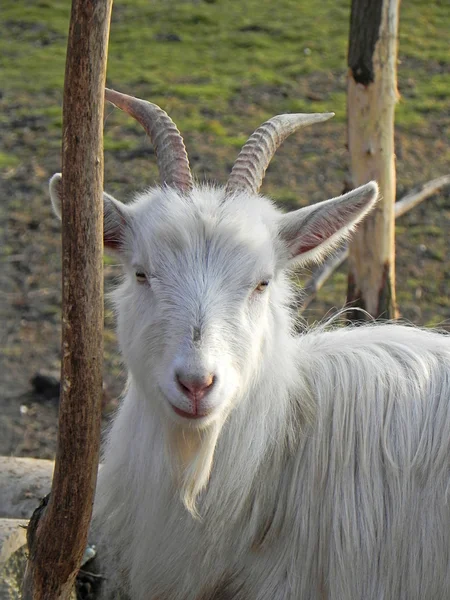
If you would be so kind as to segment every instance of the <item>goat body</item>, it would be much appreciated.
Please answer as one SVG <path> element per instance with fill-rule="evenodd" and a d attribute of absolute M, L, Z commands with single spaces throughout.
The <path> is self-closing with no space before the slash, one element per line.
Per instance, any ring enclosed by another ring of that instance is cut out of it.
<path fill-rule="evenodd" d="M 150 401 L 131 383 L 110 435 L 100 487 L 99 511 L 107 516 L 105 533 L 119 552 L 120 564 L 128 566 L 134 598 L 196 600 L 203 599 L 282 600 L 331 599 L 436 600 L 450 597 L 450 505 L 449 501 L 450 379 L 450 351 L 448 339 L 435 334 L 393 324 L 305 334 L 294 341 L 282 335 L 272 341 L 272 354 L 265 355 L 260 377 L 223 426 L 216 445 L 209 484 L 197 502 L 201 521 L 188 515 L 170 475 L 173 465 L 166 453 L 165 424 L 152 410 Z"/>
<path fill-rule="evenodd" d="M 193 185 L 183 144 L 177 137 L 174 165 L 154 128 L 161 120 L 162 109 L 110 91 L 108 97 L 141 121 L 156 141 L 164 186 L 142 194 L 126 206 L 105 194 L 105 245 L 117 251 L 124 265 L 124 280 L 114 293 L 120 347 L 129 371 L 128 387 L 108 437 L 96 498 L 96 522 L 109 553 L 111 579 L 105 597 L 123 593 L 135 600 L 439 600 L 450 597 L 450 338 L 445 335 L 392 324 L 328 330 L 318 326 L 299 336 L 293 334 L 289 266 L 315 260 L 340 243 L 375 204 L 378 188 L 372 183 L 340 197 L 284 215 L 257 192 L 271 155 L 282 140 L 298 126 L 323 117 L 290 115 L 277 117 L 258 129 L 243 149 L 225 189 Z M 59 212 L 59 174 L 50 181 L 52 201 Z M 169 120 L 168 145 L 175 134 Z"/>
<path fill-rule="evenodd" d="M 229 598 L 249 600 L 338 599 L 431 600 L 450 597 L 450 507 L 449 500 L 450 380 L 450 351 L 448 338 L 411 328 L 386 325 L 327 332 L 310 332 L 293 341 L 279 336 L 261 367 L 263 374 L 225 423 L 216 446 L 209 483 L 198 502 L 201 520 L 191 518 L 182 504 L 170 474 L 173 466 L 166 454 L 165 425 L 151 409 L 151 402 L 131 383 L 110 435 L 100 487 L 99 510 L 106 516 L 107 536 L 119 550 L 120 563 L 128 566 L 134 598 L 191 600 Z M 287 358 L 286 345 L 292 349 Z"/>

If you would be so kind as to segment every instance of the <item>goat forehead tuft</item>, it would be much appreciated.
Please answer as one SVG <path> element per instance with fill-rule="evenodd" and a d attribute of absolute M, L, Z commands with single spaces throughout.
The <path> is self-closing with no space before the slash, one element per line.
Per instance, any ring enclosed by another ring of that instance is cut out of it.
<path fill-rule="evenodd" d="M 246 221 L 250 219 L 264 222 L 268 224 L 279 216 L 279 212 L 270 200 L 262 196 L 245 193 L 236 193 L 226 199 L 224 187 L 204 185 L 195 186 L 189 193 L 182 193 L 170 187 L 160 188 L 153 188 L 137 195 L 132 207 L 138 217 L 148 217 L 158 220 L 164 220 L 178 215 L 185 218 L 194 217 L 208 218 L 216 222 L 232 217 Z"/>
<path fill-rule="evenodd" d="M 253 254 L 272 255 L 272 242 L 275 237 L 279 213 L 270 201 L 263 197 L 238 194 L 225 199 L 223 189 L 209 186 L 198 186 L 187 194 L 182 194 L 170 188 L 155 189 L 138 196 L 132 208 L 134 215 L 135 252 L 147 252 L 148 256 L 143 256 L 144 260 L 169 252 L 174 254 L 202 252 L 206 247 L 210 253 L 214 252 L 230 254 L 232 249 L 243 255 L 247 252 Z"/>

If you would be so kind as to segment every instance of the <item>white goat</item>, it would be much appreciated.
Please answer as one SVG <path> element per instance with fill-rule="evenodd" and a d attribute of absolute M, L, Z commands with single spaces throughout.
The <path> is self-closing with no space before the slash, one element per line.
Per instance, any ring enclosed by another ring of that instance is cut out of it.
<path fill-rule="evenodd" d="M 380 325 L 325 331 L 319 328 L 295 337 L 292 326 L 289 266 L 319 258 L 342 241 L 376 202 L 377 186 L 372 182 L 340 197 L 284 215 L 257 193 L 272 155 L 284 138 L 302 125 L 327 119 L 330 115 L 280 115 L 259 128 L 244 146 L 225 188 L 193 185 L 182 138 L 167 115 L 154 105 L 108 90 L 107 98 L 141 122 L 155 144 L 163 186 L 140 195 L 131 205 L 124 205 L 105 194 L 105 245 L 117 251 L 124 264 L 124 280 L 113 296 L 117 310 L 120 347 L 129 370 L 128 388 L 109 435 L 97 496 L 96 511 L 113 557 L 117 560 L 121 578 L 128 594 L 135 600 L 439 600 L 450 599 L 450 337 L 405 326 Z M 59 212 L 59 174 L 49 184 L 55 210 Z"/>

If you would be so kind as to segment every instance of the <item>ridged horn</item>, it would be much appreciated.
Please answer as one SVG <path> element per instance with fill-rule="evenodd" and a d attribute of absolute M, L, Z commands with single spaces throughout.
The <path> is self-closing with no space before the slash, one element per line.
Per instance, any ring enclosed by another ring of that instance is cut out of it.
<path fill-rule="evenodd" d="M 255 131 L 243 147 L 234 165 L 226 186 L 226 196 L 238 191 L 247 191 L 251 193 L 257 193 L 261 186 L 267 168 L 276 151 L 286 138 L 299 129 L 311 124 L 325 121 L 333 117 L 335 113 L 315 113 L 311 114 L 285 114 L 276 116 L 266 122 Z"/>
<path fill-rule="evenodd" d="M 150 138 L 155 150 L 162 184 L 163 183 L 183 191 L 191 190 L 193 183 L 187 153 L 181 134 L 168 114 L 155 104 L 105 88 L 105 99 L 131 116 L 140 123 Z"/>

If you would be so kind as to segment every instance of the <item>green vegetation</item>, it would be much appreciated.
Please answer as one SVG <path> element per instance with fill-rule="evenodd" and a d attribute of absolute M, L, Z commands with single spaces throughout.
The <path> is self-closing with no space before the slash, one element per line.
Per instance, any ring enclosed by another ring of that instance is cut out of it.
<path fill-rule="evenodd" d="M 109 83 L 120 89 L 143 93 L 170 110 L 184 132 L 209 130 L 218 138 L 234 138 L 236 126 L 233 107 L 245 103 L 249 94 L 253 103 L 252 120 L 256 123 L 273 113 L 273 95 L 277 97 L 277 111 L 319 111 L 333 109 L 340 120 L 345 120 L 345 89 L 346 55 L 350 1 L 346 0 L 326 0 L 320 4 L 295 0 L 281 0 L 275 3 L 265 0 L 212 0 L 194 2 L 186 0 L 116 0 L 113 11 L 108 77 Z M 5 94 L 19 102 L 27 96 L 41 100 L 40 108 L 34 104 L 34 114 L 46 116 L 53 110 L 50 126 L 60 128 L 61 119 L 54 103 L 60 103 L 63 83 L 66 37 L 69 15 L 69 4 L 66 0 L 6 1 L 2 8 L 2 22 L 0 26 L 0 66 Z M 446 1 L 409 0 L 401 6 L 400 51 L 400 86 L 405 98 L 398 108 L 398 124 L 419 126 L 449 106 L 450 90 L 448 39 L 450 15 Z M 324 75 L 313 85 L 305 85 L 305 78 L 318 73 Z"/>
<path fill-rule="evenodd" d="M 17 166 L 19 160 L 16 156 L 2 152 L 0 152 L 0 169 L 6 169 L 8 168 Z"/>

